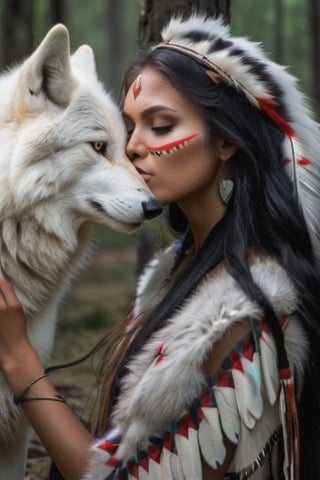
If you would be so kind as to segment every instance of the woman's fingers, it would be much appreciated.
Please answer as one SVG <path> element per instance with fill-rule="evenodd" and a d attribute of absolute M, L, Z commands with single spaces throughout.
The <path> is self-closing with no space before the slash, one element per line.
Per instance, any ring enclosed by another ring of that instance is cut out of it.
<path fill-rule="evenodd" d="M 24 312 L 22 307 L 16 296 L 14 291 L 9 281 L 0 275 L 0 347 L 4 348 L 4 344 L 8 345 L 13 344 L 21 337 L 25 337 L 26 324 Z"/>
<path fill-rule="evenodd" d="M 20 308 L 21 306 L 17 298 L 10 282 L 7 280 L 1 275 L 0 276 L 0 303 L 2 309 L 5 305 L 7 307 L 5 308 L 17 309 L 15 308 Z"/>
<path fill-rule="evenodd" d="M 26 321 L 23 309 L 15 294 L 10 282 L 2 276 L 0 276 L 0 369 L 4 371 L 9 368 L 9 371 L 13 365 L 21 363 L 21 356 L 23 353 L 25 346 L 29 344 L 27 336 Z"/>

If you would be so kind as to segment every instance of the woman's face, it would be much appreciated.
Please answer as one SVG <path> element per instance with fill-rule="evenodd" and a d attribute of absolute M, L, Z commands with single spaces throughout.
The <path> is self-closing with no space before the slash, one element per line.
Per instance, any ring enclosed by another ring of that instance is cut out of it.
<path fill-rule="evenodd" d="M 154 194 L 163 205 L 174 202 L 183 206 L 184 202 L 199 195 L 212 195 L 212 186 L 217 183 L 216 177 L 219 166 L 223 162 L 219 160 L 219 153 L 221 141 L 209 148 L 206 127 L 195 106 L 179 93 L 166 76 L 151 68 L 145 68 L 131 86 L 125 98 L 123 115 L 127 127 L 128 137 L 126 150 L 127 154 Z"/>

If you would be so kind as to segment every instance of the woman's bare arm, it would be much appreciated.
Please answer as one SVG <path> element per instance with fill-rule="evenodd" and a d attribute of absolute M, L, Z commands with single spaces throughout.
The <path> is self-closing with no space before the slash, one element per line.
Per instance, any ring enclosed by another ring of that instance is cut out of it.
<path fill-rule="evenodd" d="M 84 472 L 88 463 L 89 451 L 91 440 L 90 434 L 66 404 L 52 400 L 41 399 L 21 402 L 15 408 L 21 408 L 41 440 L 49 455 L 54 461 L 66 480 L 79 480 Z M 25 319 L 22 309 L 9 283 L 0 277 L 0 286 L 2 294 L 0 296 L 0 368 L 3 372 L 10 387 L 15 395 L 20 396 L 29 383 L 44 372 L 44 368 L 37 354 L 30 344 L 27 337 Z M 31 396 L 55 396 L 57 392 L 47 376 L 32 385 L 26 395 Z"/>

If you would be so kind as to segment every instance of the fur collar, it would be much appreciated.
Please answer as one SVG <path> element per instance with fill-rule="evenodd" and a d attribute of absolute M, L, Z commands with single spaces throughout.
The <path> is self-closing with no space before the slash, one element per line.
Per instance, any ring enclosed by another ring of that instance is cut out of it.
<path fill-rule="evenodd" d="M 148 437 L 162 430 L 173 420 L 179 418 L 184 409 L 199 395 L 206 382 L 202 369 L 203 364 L 213 345 L 237 322 L 249 317 L 262 318 L 262 313 L 259 307 L 245 296 L 243 292 L 233 279 L 225 270 L 221 269 L 219 273 L 209 274 L 202 282 L 192 296 L 169 320 L 165 327 L 154 334 L 141 351 L 129 364 L 129 373 L 123 381 L 122 394 L 113 414 L 113 425 L 123 433 L 123 440 L 117 454 L 122 458 L 129 458 L 139 449 L 144 448 Z M 293 287 L 283 268 L 270 258 L 256 257 L 252 260 L 251 269 L 253 278 L 265 293 L 278 314 L 290 315 L 296 310 L 297 298 Z M 139 283 L 135 311 L 138 313 L 153 307 L 165 293 L 165 281 L 170 271 L 174 257 L 173 251 L 169 251 L 163 256 L 153 261 L 148 268 Z M 297 322 L 290 321 L 286 339 L 289 358 L 297 374 L 302 373 L 303 363 L 303 352 L 306 346 L 303 333 Z M 165 359 L 161 363 L 156 362 L 160 345 Z"/>

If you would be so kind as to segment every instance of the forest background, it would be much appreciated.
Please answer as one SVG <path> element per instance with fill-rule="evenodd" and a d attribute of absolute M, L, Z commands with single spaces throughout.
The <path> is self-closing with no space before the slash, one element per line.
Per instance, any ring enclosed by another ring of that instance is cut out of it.
<path fill-rule="evenodd" d="M 100 79 L 116 100 L 119 99 L 121 80 L 125 70 L 141 42 L 141 21 L 145 19 L 147 6 L 172 10 L 172 4 L 180 4 L 180 11 L 194 5 L 219 5 L 230 23 L 233 34 L 248 37 L 263 44 L 267 54 L 276 61 L 288 66 L 289 71 L 300 79 L 300 87 L 310 100 L 310 106 L 320 120 L 320 0 L 215 0 L 209 1 L 143 0 L 70 0 L 0 0 L 0 67 L 4 69 L 28 56 L 36 47 L 53 24 L 63 22 L 69 29 L 72 52 L 81 44 L 89 44 L 95 50 L 97 70 Z M 139 235 L 124 236 L 97 226 L 94 231 L 95 250 L 89 265 L 77 278 L 60 311 L 55 345 L 50 364 L 72 361 L 88 352 L 109 329 L 123 318 L 133 298 L 139 258 Z M 95 366 L 90 359 L 78 366 L 63 370 L 55 374 L 53 380 L 78 414 L 86 421 L 95 396 Z M 50 463 L 37 437 L 33 434 L 26 474 L 30 478 L 46 479 Z M 161 219 L 149 223 L 146 229 L 153 242 L 153 248 L 159 248 L 169 240 Z M 162 19 L 158 12 L 158 21 Z"/>

